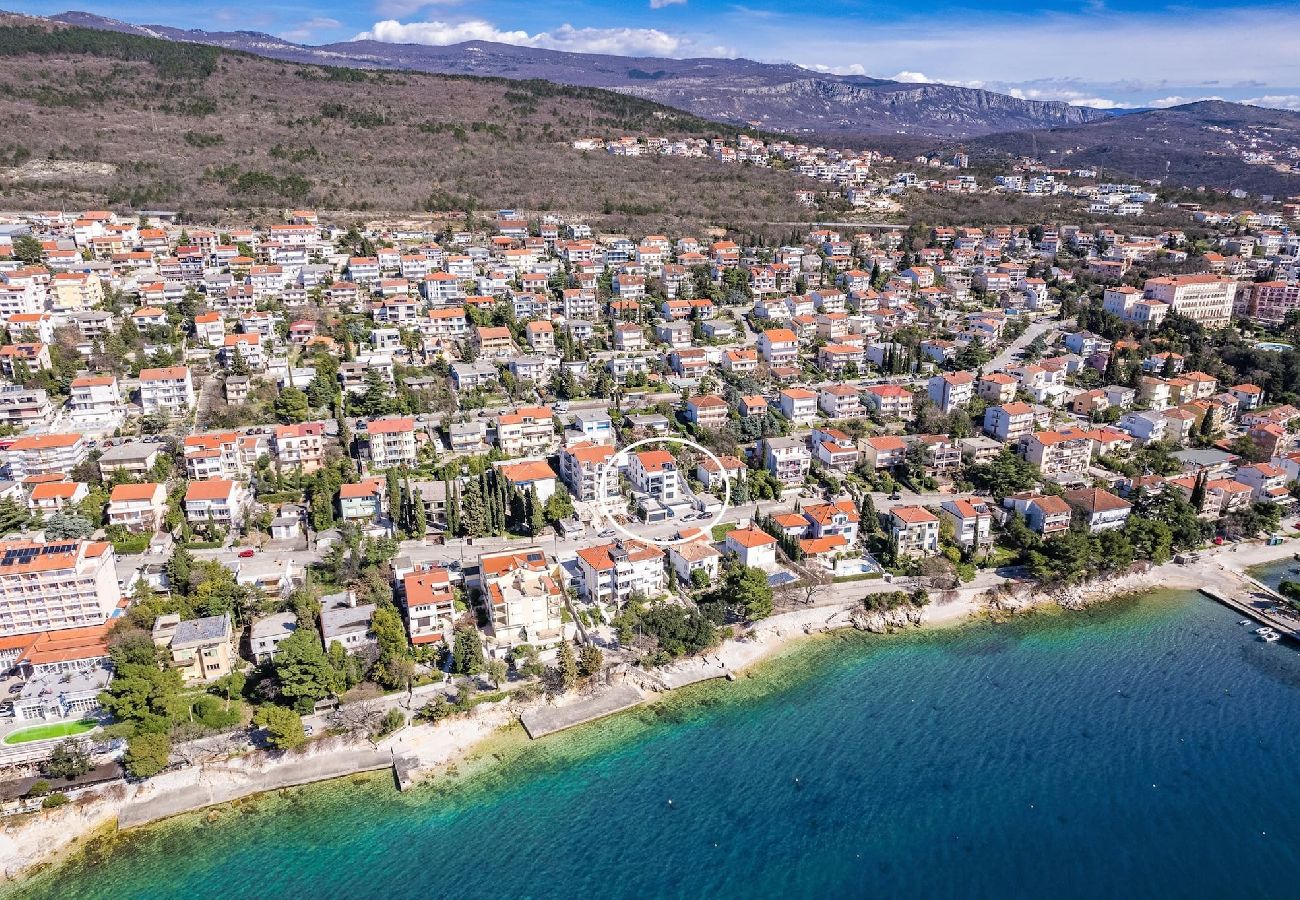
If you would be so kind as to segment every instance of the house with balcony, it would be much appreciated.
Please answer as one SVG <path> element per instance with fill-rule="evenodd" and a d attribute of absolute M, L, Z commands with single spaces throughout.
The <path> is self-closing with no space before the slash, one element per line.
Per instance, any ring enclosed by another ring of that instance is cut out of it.
<path fill-rule="evenodd" d="M 955 499 L 942 502 L 940 516 L 951 524 L 953 531 L 953 539 L 959 546 L 982 549 L 992 545 L 992 512 L 986 503 L 978 499 L 974 500 Z"/>
<path fill-rule="evenodd" d="M 897 549 L 899 558 L 906 557 L 931 556 L 939 551 L 939 518 L 922 506 L 899 506 L 891 509 L 889 515 L 891 539 Z"/>
<path fill-rule="evenodd" d="M 189 368 L 184 366 L 143 369 L 139 377 L 140 404 L 145 414 L 158 413 L 174 417 L 184 416 L 194 407 L 196 399 Z"/>
<path fill-rule="evenodd" d="M 806 444 L 802 439 L 794 437 L 768 437 L 762 441 L 764 466 L 780 481 L 786 484 L 793 484 L 802 482 L 811 467 L 811 455 Z"/>
<path fill-rule="evenodd" d="M 182 621 L 177 613 L 160 616 L 154 623 L 151 636 L 155 645 L 169 653 L 171 666 L 180 671 L 185 684 L 210 683 L 230 673 L 237 659 L 234 646 L 234 632 L 230 614 Z"/>
<path fill-rule="evenodd" d="M 776 553 L 778 543 L 777 539 L 761 529 L 750 527 L 742 529 L 735 529 L 727 532 L 724 543 L 727 552 L 736 556 L 742 565 L 757 568 L 765 572 L 774 572 L 778 568 Z"/>
<path fill-rule="evenodd" d="M 109 525 L 120 527 L 132 532 L 152 533 L 161 530 L 167 510 L 167 493 L 165 485 L 159 483 L 128 483 L 115 486 L 111 492 L 106 512 Z"/>
<path fill-rule="evenodd" d="M 635 540 L 620 540 L 613 543 L 578 549 L 577 554 L 578 575 L 577 583 L 581 596 L 588 602 L 622 607 L 634 595 L 651 598 L 662 595 L 666 591 L 665 554 L 658 547 Z"/>

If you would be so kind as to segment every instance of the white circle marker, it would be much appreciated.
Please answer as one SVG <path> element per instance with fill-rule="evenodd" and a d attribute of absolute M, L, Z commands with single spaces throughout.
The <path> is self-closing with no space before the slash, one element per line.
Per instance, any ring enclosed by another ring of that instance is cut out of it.
<path fill-rule="evenodd" d="M 720 458 L 711 451 L 696 442 L 676 436 L 659 436 L 641 439 L 619 450 L 603 465 L 598 480 L 597 511 L 619 532 L 630 539 L 663 547 L 669 547 L 691 542 L 697 539 L 693 537 L 666 539 L 643 537 L 634 534 L 618 522 L 608 503 L 607 479 L 612 471 L 617 476 L 619 458 L 627 456 L 637 447 L 664 442 L 672 443 L 696 449 L 715 463 L 722 474 L 724 485 L 724 496 L 721 508 L 706 526 L 693 526 L 708 531 L 718 524 L 730 505 L 730 480 Z"/>

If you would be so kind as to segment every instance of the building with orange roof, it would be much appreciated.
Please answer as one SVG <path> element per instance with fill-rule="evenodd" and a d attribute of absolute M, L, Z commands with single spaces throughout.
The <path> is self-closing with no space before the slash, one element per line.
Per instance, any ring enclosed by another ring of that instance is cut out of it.
<path fill-rule="evenodd" d="M 581 594 L 588 602 L 606 603 L 621 607 L 635 594 L 649 599 L 662 595 L 666 589 L 665 554 L 658 547 L 636 540 L 620 540 L 612 543 L 579 549 L 577 555 L 579 574 L 578 586 Z"/>
<path fill-rule="evenodd" d="M 792 365 L 797 364 L 798 350 L 798 338 L 794 331 L 784 328 L 767 329 L 759 335 L 757 346 L 759 353 L 768 364 L 773 366 Z"/>
<path fill-rule="evenodd" d="M 818 396 L 816 392 L 800 387 L 791 387 L 782 390 L 779 395 L 779 405 L 783 416 L 795 424 L 806 424 L 810 422 L 816 417 Z"/>
<path fill-rule="evenodd" d="M 869 386 L 865 389 L 862 395 L 865 406 L 876 415 L 883 419 L 890 420 L 911 419 L 913 412 L 913 396 L 910 390 L 899 385 L 885 384 Z"/>
<path fill-rule="evenodd" d="M 939 518 L 922 506 L 897 506 L 890 510 L 890 529 L 891 537 L 899 557 L 931 556 L 939 551 Z"/>
<path fill-rule="evenodd" d="M 504 454 L 515 456 L 543 456 L 553 452 L 557 443 L 554 425 L 554 415 L 550 406 L 526 406 L 498 416 L 496 420 L 496 442 Z"/>
<path fill-rule="evenodd" d="M 166 485 L 159 483 L 143 483 L 139 484 L 121 484 L 114 487 L 106 510 L 110 526 L 121 527 L 133 532 L 154 532 L 161 529 L 167 509 L 167 496 Z"/>
<path fill-rule="evenodd" d="M 565 447 L 559 454 L 560 476 L 573 497 L 580 501 L 588 502 L 597 499 L 602 489 L 602 475 L 608 462 L 615 453 L 614 446 L 583 441 Z M 617 473 L 611 473 L 604 479 L 603 490 L 606 497 L 618 496 L 619 490 L 619 478 Z"/>
<path fill-rule="evenodd" d="M 365 430 L 369 467 L 372 472 L 396 466 L 414 466 L 417 461 L 416 421 L 409 417 L 385 417 L 368 421 Z"/>
<path fill-rule="evenodd" d="M 940 516 L 950 523 L 953 529 L 953 539 L 959 546 L 981 548 L 989 546 L 992 542 L 992 511 L 988 504 L 981 500 L 954 499 L 941 503 Z"/>
<path fill-rule="evenodd" d="M 83 541 L 44 542 L 0 542 L 0 637 L 104 624 L 113 613 L 120 598 L 114 554 L 111 544 Z"/>
<path fill-rule="evenodd" d="M 680 582 L 698 587 L 712 583 L 719 577 L 722 558 L 722 554 L 711 545 L 706 536 L 700 533 L 702 538 L 671 546 L 668 550 L 668 560 Z"/>
<path fill-rule="evenodd" d="M 144 413 L 160 413 L 170 416 L 183 416 L 195 405 L 195 396 L 190 369 L 184 366 L 142 369 L 139 379 L 140 402 Z"/>
<path fill-rule="evenodd" d="M 510 483 L 515 488 L 526 493 L 531 489 L 535 489 L 539 500 L 544 504 L 555 491 L 557 475 L 546 460 L 528 460 L 519 462 L 498 464 L 498 470 Z"/>
<path fill-rule="evenodd" d="M 113 678 L 108 656 L 106 624 L 42 632 L 17 638 L 22 642 L 11 664 L 26 678 L 17 696 L 9 695 L 16 721 L 37 721 L 53 718 L 64 719 L 93 712 L 99 708 L 98 696 Z M 5 640 L 0 638 L 0 671 L 6 670 Z"/>
<path fill-rule="evenodd" d="M 858 510 L 852 499 L 843 499 L 831 503 L 815 504 L 803 508 L 802 513 L 809 525 L 813 538 L 821 538 L 831 535 L 843 536 L 846 542 L 851 545 L 856 543 L 860 519 Z"/>
<path fill-rule="evenodd" d="M 48 516 L 68 510 L 87 497 L 89 492 L 87 484 L 81 482 L 59 481 L 41 483 L 34 485 L 28 498 L 28 510 L 35 515 Z"/>
<path fill-rule="evenodd" d="M 437 567 L 420 572 L 406 574 L 403 579 L 402 609 L 411 642 L 416 645 L 423 645 L 450 641 L 457 614 L 455 608 L 455 599 L 448 570 Z"/>
<path fill-rule="evenodd" d="M 545 648 L 556 646 L 572 633 L 573 627 L 564 624 L 564 591 L 557 577 L 558 570 L 539 546 L 522 548 L 480 555 L 480 587 L 488 614 L 489 652 L 499 658 L 506 658 L 514 647 L 524 644 Z"/>
<path fill-rule="evenodd" d="M 189 482 L 184 499 L 184 506 L 187 522 L 194 525 L 216 525 L 226 529 L 232 528 L 242 520 L 249 499 L 246 488 L 239 482 L 223 479 Z"/>
<path fill-rule="evenodd" d="M 320 469 L 323 461 L 325 441 L 324 432 L 324 424 L 320 422 L 306 422 L 277 426 L 274 434 L 272 447 L 277 463 L 281 470 L 294 469 L 308 475 Z"/>
<path fill-rule="evenodd" d="M 777 567 L 776 551 L 778 544 L 777 538 L 753 526 L 730 531 L 726 534 L 724 545 L 727 552 L 735 555 L 742 565 L 749 566 L 773 573 Z"/>
<path fill-rule="evenodd" d="M 683 493 L 678 463 L 671 453 L 665 450 L 654 449 L 633 453 L 628 462 L 628 474 L 635 492 L 654 499 L 665 505 L 674 505 L 682 499 Z"/>
<path fill-rule="evenodd" d="M 55 473 L 68 474 L 88 456 L 88 446 L 80 433 L 62 433 L 58 434 L 32 435 L 19 437 L 10 444 L 5 453 L 9 476 L 13 480 L 20 481 L 31 475 Z"/>

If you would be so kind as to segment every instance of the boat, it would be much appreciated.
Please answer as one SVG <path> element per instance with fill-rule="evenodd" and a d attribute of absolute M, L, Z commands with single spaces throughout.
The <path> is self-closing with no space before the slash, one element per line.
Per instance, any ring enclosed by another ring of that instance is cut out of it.
<path fill-rule="evenodd" d="M 1270 633 L 1275 631 L 1271 628 L 1266 626 L 1255 629 L 1255 633 L 1263 637 Z"/>
<path fill-rule="evenodd" d="M 1281 635 L 1275 632 L 1271 633 L 1263 636 L 1263 640 L 1270 643 L 1279 641 L 1281 639 Z"/>
<path fill-rule="evenodd" d="M 1239 625 L 1247 625 L 1251 624 L 1251 621 L 1247 619 L 1244 619 L 1239 622 Z"/>

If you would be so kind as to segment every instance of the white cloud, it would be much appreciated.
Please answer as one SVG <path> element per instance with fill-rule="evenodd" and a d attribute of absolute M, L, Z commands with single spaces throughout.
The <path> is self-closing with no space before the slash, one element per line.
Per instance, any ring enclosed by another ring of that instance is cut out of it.
<path fill-rule="evenodd" d="M 1247 104 L 1271 108 L 1295 111 L 1300 111 L 1300 95 L 1288 94 L 1290 95 L 1269 95 L 1245 99 L 1239 102 Z"/>
<path fill-rule="evenodd" d="M 677 5 L 685 5 L 688 0 L 649 0 L 649 5 L 651 9 L 660 9 L 668 6 Z"/>
<path fill-rule="evenodd" d="M 1071 88 L 1042 88 L 1012 87 L 1005 90 L 1009 95 L 1020 99 L 1040 101 L 1056 101 L 1098 109 L 1117 109 L 1121 104 L 1109 99 L 1096 96 L 1091 96 L 1084 92 Z"/>
<path fill-rule="evenodd" d="M 288 40 L 298 42 L 310 40 L 316 37 L 318 32 L 341 28 L 341 24 L 338 20 L 327 17 L 316 17 L 307 20 L 290 29 L 281 32 L 281 36 Z"/>
<path fill-rule="evenodd" d="M 933 83 L 935 80 L 920 72 L 910 71 L 903 70 L 891 76 L 888 76 L 890 80 L 906 83 L 913 83 L 920 84 Z"/>
<path fill-rule="evenodd" d="M 578 28 L 566 23 L 552 30 L 532 33 L 522 30 L 503 30 L 486 20 L 470 20 L 458 22 L 433 21 L 402 23 L 391 19 L 375 23 L 370 30 L 357 35 L 356 40 L 372 40 L 394 43 L 413 43 L 439 46 L 475 40 L 498 42 L 521 46 L 577 52 L 624 55 L 676 56 L 694 44 L 691 40 L 656 29 L 644 28 Z M 727 51 L 731 48 L 714 47 L 711 52 Z"/>
<path fill-rule="evenodd" d="M 847 65 L 834 67 L 818 64 L 804 67 L 817 72 L 825 74 L 844 75 L 859 75 L 864 76 L 867 74 L 863 65 L 859 63 L 855 63 Z"/>

